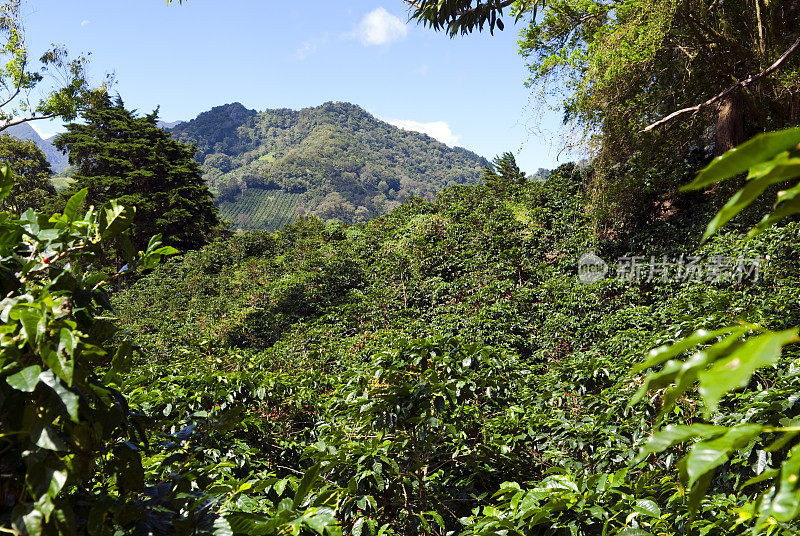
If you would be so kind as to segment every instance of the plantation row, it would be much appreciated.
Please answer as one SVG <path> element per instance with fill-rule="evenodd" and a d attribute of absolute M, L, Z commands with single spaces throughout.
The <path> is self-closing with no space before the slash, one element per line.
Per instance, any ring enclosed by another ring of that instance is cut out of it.
<path fill-rule="evenodd" d="M 296 209 L 300 202 L 300 194 L 286 192 L 279 190 L 269 190 L 257 188 L 251 188 L 238 195 L 234 201 L 224 201 L 219 206 L 220 214 L 223 219 L 231 221 L 233 226 L 243 229 L 261 229 L 273 231 L 294 220 L 297 216 Z"/>

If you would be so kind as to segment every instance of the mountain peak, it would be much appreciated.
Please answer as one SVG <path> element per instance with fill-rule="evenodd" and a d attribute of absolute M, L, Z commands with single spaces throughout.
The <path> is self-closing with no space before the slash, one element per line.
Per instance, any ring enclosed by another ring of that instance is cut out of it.
<path fill-rule="evenodd" d="M 449 185 L 479 182 L 486 160 L 466 149 L 454 149 L 421 133 L 405 131 L 378 119 L 358 105 L 347 102 L 330 101 L 317 106 L 299 110 L 275 109 L 256 112 L 236 103 L 218 106 L 170 130 L 176 139 L 195 144 L 206 181 L 215 193 L 224 218 L 243 228 L 276 228 L 300 215 L 306 214 L 348 222 L 362 221 L 386 213 L 412 196 L 430 198 Z"/>
<path fill-rule="evenodd" d="M 5 129 L 2 133 L 24 140 L 31 141 L 37 145 L 45 155 L 54 173 L 58 174 L 66 169 L 68 165 L 68 160 L 67 156 L 56 149 L 52 143 L 52 137 L 44 140 L 33 127 L 25 122 Z"/>

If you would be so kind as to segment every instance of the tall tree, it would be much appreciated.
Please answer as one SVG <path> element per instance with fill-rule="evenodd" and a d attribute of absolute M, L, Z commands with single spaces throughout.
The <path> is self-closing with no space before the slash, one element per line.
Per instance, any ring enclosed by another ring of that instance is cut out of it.
<path fill-rule="evenodd" d="M 198 248 L 207 242 L 219 224 L 217 210 L 213 203 L 213 196 L 201 178 L 201 167 L 194 159 L 194 148 L 174 140 L 162 129 L 157 126 L 157 111 L 139 118 L 134 111 L 126 109 L 120 97 L 113 99 L 106 94 L 96 100 L 82 115 L 83 123 L 73 123 L 67 126 L 67 132 L 58 136 L 54 143 L 59 150 L 69 151 L 69 163 L 77 167 L 69 194 L 84 188 L 88 189 L 87 202 L 96 206 L 116 198 L 122 205 L 135 207 L 136 213 L 131 231 L 132 244 L 138 249 L 142 249 L 152 235 L 163 234 L 165 243 L 184 250 Z"/>
<path fill-rule="evenodd" d="M 4 210 L 19 214 L 30 208 L 41 210 L 47 202 L 56 196 L 56 191 L 49 179 L 52 173 L 49 163 L 44 154 L 34 142 L 28 140 L 24 140 L 4 134 L 0 136 L 0 161 L 10 166 L 15 176 L 15 183 L 8 196 L 0 201 L 0 211 Z"/>
<path fill-rule="evenodd" d="M 508 186 L 524 184 L 526 181 L 525 173 L 521 171 L 516 162 L 514 155 L 510 152 L 506 152 L 502 155 L 497 157 L 493 160 L 491 165 L 484 167 L 483 178 L 484 182 L 489 186 L 500 191 L 505 190 Z"/>
<path fill-rule="evenodd" d="M 546 93 L 563 95 L 564 120 L 582 126 L 588 143 L 598 154 L 595 169 L 611 183 L 612 169 L 620 163 L 632 162 L 640 169 L 646 169 L 656 160 L 664 167 L 682 161 L 692 145 L 713 146 L 718 155 L 757 132 L 796 123 L 800 118 L 800 3 L 795 0 L 734 0 L 726 3 L 713 0 L 527 0 L 453 1 L 406 0 L 416 21 L 455 35 L 479 30 L 486 26 L 502 29 L 503 14 L 526 20 L 519 46 L 531 72 L 528 83 Z M 620 191 L 638 188 L 636 184 L 618 184 Z"/>

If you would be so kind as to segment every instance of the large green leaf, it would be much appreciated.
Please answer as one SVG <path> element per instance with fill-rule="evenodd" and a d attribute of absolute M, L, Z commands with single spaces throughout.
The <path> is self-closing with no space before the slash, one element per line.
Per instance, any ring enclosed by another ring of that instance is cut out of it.
<path fill-rule="evenodd" d="M 723 427 L 699 423 L 691 425 L 670 425 L 660 430 L 651 436 L 641 449 L 634 461 L 634 464 L 640 462 L 650 454 L 661 452 L 673 446 L 691 439 L 699 437 L 711 437 L 724 434 L 727 428 Z"/>
<path fill-rule="evenodd" d="M 764 514 L 772 516 L 779 521 L 787 522 L 796 518 L 800 513 L 800 444 L 792 449 L 790 455 L 781 467 L 780 478 L 777 491 L 770 501 L 765 502 Z"/>
<path fill-rule="evenodd" d="M 705 240 L 715 233 L 729 221 L 747 207 L 767 189 L 770 185 L 782 180 L 768 174 L 756 179 L 750 181 L 727 201 L 727 202 L 709 223 L 701 239 Z M 798 172 L 800 172 L 800 165 L 798 165 Z"/>
<path fill-rule="evenodd" d="M 103 239 L 109 239 L 114 237 L 128 228 L 132 223 L 135 212 L 134 208 L 120 205 L 114 199 L 106 204 L 100 212 L 100 231 Z"/>
<path fill-rule="evenodd" d="M 743 173 L 752 167 L 773 158 L 780 153 L 796 147 L 800 144 L 800 128 L 793 128 L 776 132 L 761 134 L 718 157 L 699 173 L 693 182 L 681 189 L 684 190 L 696 190 Z"/>
<path fill-rule="evenodd" d="M 756 369 L 773 363 L 778 360 L 781 354 L 782 347 L 790 343 L 798 341 L 798 327 L 780 332 L 768 333 L 750 338 L 744 344 L 737 346 L 733 352 L 723 358 L 718 360 L 708 369 L 699 373 L 698 378 L 700 385 L 700 391 L 709 412 L 716 411 L 719 401 L 723 395 L 731 390 L 746 386 Z"/>
<path fill-rule="evenodd" d="M 637 373 L 662 363 L 687 351 L 694 347 L 721 336 L 730 334 L 735 335 L 741 334 L 751 329 L 743 326 L 731 326 L 712 331 L 708 331 L 703 329 L 698 330 L 693 334 L 670 345 L 663 345 L 649 351 L 647 360 L 633 368 L 633 372 Z"/>
<path fill-rule="evenodd" d="M 74 393 L 65 387 L 52 371 L 44 371 L 39 376 L 40 381 L 49 387 L 55 394 L 63 405 L 67 414 L 73 422 L 78 423 L 79 396 Z"/>
<path fill-rule="evenodd" d="M 776 203 L 776 208 L 771 212 L 765 215 L 761 221 L 750 231 L 749 235 L 752 236 L 762 231 L 768 227 L 787 217 L 800 213 L 800 185 L 797 185 L 785 191 L 779 193 Z"/>
<path fill-rule="evenodd" d="M 8 377 L 5 381 L 13 388 L 23 392 L 31 392 L 35 389 L 39 382 L 39 376 L 42 370 L 40 366 L 36 365 L 32 365 L 13 375 Z"/>
<path fill-rule="evenodd" d="M 652 518 L 659 519 L 661 515 L 661 510 L 657 504 L 653 501 L 649 499 L 640 499 L 635 502 L 633 506 L 634 511 Z"/>
<path fill-rule="evenodd" d="M 67 447 L 52 428 L 43 422 L 39 421 L 33 425 L 30 431 L 31 440 L 38 446 L 44 449 L 55 451 L 66 451 Z"/>
<path fill-rule="evenodd" d="M 67 202 L 64 210 L 64 214 L 70 222 L 75 221 L 78 217 L 78 211 L 82 205 L 88 193 L 88 188 L 84 188 L 72 196 L 70 198 Z"/>
<path fill-rule="evenodd" d="M 722 436 L 711 439 L 703 440 L 693 445 L 685 459 L 685 467 L 689 487 L 693 486 L 703 474 L 713 470 L 728 461 L 730 452 L 740 449 L 746 445 L 753 439 L 763 432 L 764 426 L 753 424 L 742 424 L 727 430 Z"/>
<path fill-rule="evenodd" d="M 13 174 L 10 167 L 6 164 L 0 164 L 0 201 L 6 197 L 10 194 L 12 190 L 14 185 L 14 181 Z"/>
<path fill-rule="evenodd" d="M 295 509 L 299 508 L 307 496 L 318 476 L 321 468 L 321 464 L 317 464 L 306 471 L 296 491 L 293 501 L 293 508 Z"/>

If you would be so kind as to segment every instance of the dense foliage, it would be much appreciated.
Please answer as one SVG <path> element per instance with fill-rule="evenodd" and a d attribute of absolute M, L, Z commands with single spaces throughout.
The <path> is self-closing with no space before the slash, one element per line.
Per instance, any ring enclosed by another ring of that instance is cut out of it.
<path fill-rule="evenodd" d="M 210 191 L 203 182 L 198 164 L 194 161 L 191 147 L 175 141 L 157 125 L 157 111 L 142 117 L 125 108 L 121 98 L 112 99 L 108 94 L 96 96 L 89 108 L 82 113 L 83 122 L 67 124 L 67 132 L 56 136 L 55 143 L 56 148 L 69 152 L 69 162 L 76 167 L 67 196 L 85 188 L 88 192 L 87 202 L 96 206 L 114 199 L 127 206 L 136 207 L 136 214 L 130 230 L 130 239 L 134 248 L 141 249 L 147 244 L 151 236 L 164 233 L 166 243 L 184 250 L 199 247 L 208 241 L 218 226 L 218 215 Z M 122 244 L 115 248 L 116 262 L 123 257 Z"/>
<path fill-rule="evenodd" d="M 799 232 L 794 224 L 748 239 L 733 231 L 698 246 L 702 228 L 718 206 L 705 198 L 624 239 L 598 241 L 585 210 L 587 173 L 570 165 L 558 169 L 545 182 L 449 188 L 432 203 L 415 201 L 371 222 L 350 227 L 304 219 L 276 233 L 246 234 L 163 265 L 116 301 L 121 315 L 149 357 L 139 361 L 126 389 L 152 412 L 163 412 L 171 430 L 199 422 L 194 413 L 225 403 L 240 403 L 243 418 L 225 442 L 235 477 L 248 480 L 266 469 L 285 479 L 311 468 L 339 493 L 334 515 L 347 533 L 547 533 L 559 530 L 582 534 L 617 533 L 624 530 L 668 535 L 693 528 L 707 534 L 729 534 L 747 530 L 749 522 L 738 514 L 737 484 L 763 473 L 771 461 L 755 445 L 724 461 L 725 471 L 710 486 L 695 518 L 672 455 L 633 462 L 664 402 L 659 394 L 632 408 L 628 404 L 644 379 L 628 372 L 652 348 L 701 328 L 722 328 L 734 317 L 779 331 L 799 322 L 792 308 L 800 266 L 790 254 Z M 579 257 L 592 249 L 603 257 L 695 254 L 705 259 L 769 257 L 759 278 L 733 284 L 722 279 L 606 279 L 584 286 L 575 275 Z M 791 394 L 797 382 L 791 354 L 777 360 L 705 422 L 717 427 L 745 420 L 771 426 L 798 413 Z M 664 417 L 665 425 L 700 421 L 698 394 L 688 390 Z M 260 511 L 245 493 L 229 506 L 241 514 Z M 196 448 L 206 454 L 224 447 L 209 435 L 197 438 Z M 755 498 L 763 488 L 757 482 L 744 495 Z M 744 214 L 743 226 L 754 222 L 753 215 Z M 759 385 L 772 386 L 759 395 Z"/>
<path fill-rule="evenodd" d="M 447 185 L 477 182 L 485 160 L 467 150 L 449 147 L 422 134 L 403 130 L 378 120 L 359 107 L 345 103 L 327 103 L 322 106 L 295 111 L 285 109 L 257 112 L 236 103 L 217 107 L 171 129 L 172 134 L 177 140 L 197 144 L 199 162 L 203 165 L 205 180 L 216 194 L 219 203 L 227 203 L 226 210 L 235 226 L 246 229 L 266 228 L 273 231 L 270 205 L 265 205 L 265 216 L 256 216 L 246 207 L 247 191 L 254 189 L 300 194 L 302 200 L 295 209 L 295 215 L 315 215 L 325 220 L 335 219 L 349 223 L 363 221 L 387 212 L 412 196 L 429 198 Z"/>
<path fill-rule="evenodd" d="M 708 148 L 718 156 L 758 132 L 794 125 L 800 120 L 800 5 L 794 0 L 769 1 L 753 0 L 720 3 L 712 0 L 625 0 L 611 3 L 603 0 L 493 0 L 489 1 L 459 0 L 406 0 L 413 18 L 438 30 L 447 30 L 452 35 L 501 26 L 503 14 L 524 22 L 519 45 L 531 75 L 528 83 L 547 98 L 559 97 L 565 123 L 572 123 L 584 132 L 584 145 L 572 137 L 570 144 L 594 151 L 596 172 L 592 185 L 592 210 L 604 226 L 619 229 L 630 219 L 650 211 L 655 202 L 674 198 L 679 185 L 669 179 L 693 147 Z"/>
<path fill-rule="evenodd" d="M 420 135 L 398 132 L 352 105 L 333 102 L 311 110 L 254 112 L 236 104 L 217 108 L 173 129 L 177 138 L 196 141 L 209 180 L 237 225 L 272 228 L 310 213 L 274 232 L 245 232 L 207 244 L 218 219 L 191 148 L 166 135 L 152 114 L 140 118 L 104 93 L 87 91 L 81 66 L 54 49 L 43 63 L 72 69 L 68 84 L 26 111 L 71 117 L 91 98 L 93 104 L 57 143 L 77 167 L 75 182 L 52 217 L 25 206 L 42 204 L 37 188 L 50 195 L 45 157 L 31 144 L 0 138 L 0 156 L 20 171 L 16 185 L 8 164 L 0 165 L 0 356 L 0 531 L 16 534 L 230 536 L 554 535 L 795 534 L 800 531 L 800 391 L 797 245 L 800 235 L 800 128 L 763 134 L 707 163 L 745 134 L 796 119 L 797 1 L 750 4 L 499 0 L 413 1 L 412 16 L 449 33 L 503 29 L 502 10 L 530 19 L 521 44 L 537 83 L 556 75 L 568 93 L 564 113 L 600 135 L 600 156 L 591 167 L 567 165 L 529 181 L 509 152 L 488 163 L 461 149 L 451 150 Z M 28 71 L 16 1 L 0 5 L 0 33 L 8 40 L 0 87 L 28 94 L 42 79 Z M 672 130 L 633 137 L 636 129 L 708 94 L 739 70 L 759 70 L 785 48 L 782 58 L 759 75 L 743 78 Z M 133 271 L 142 275 L 131 287 L 109 296 L 103 290 Z M 160 259 L 179 252 L 154 232 L 164 230 L 167 242 L 196 249 L 158 266 Z M 595 226 L 609 206 L 620 210 L 603 234 Z M 682 196 L 674 190 L 695 175 Z"/>
<path fill-rule="evenodd" d="M 45 155 L 34 142 L 21 140 L 3 133 L 0 137 L 0 160 L 13 168 L 16 174 L 16 185 L 0 203 L 0 209 L 20 214 L 30 207 L 40 211 L 57 194 L 50 180 L 52 171 Z"/>

